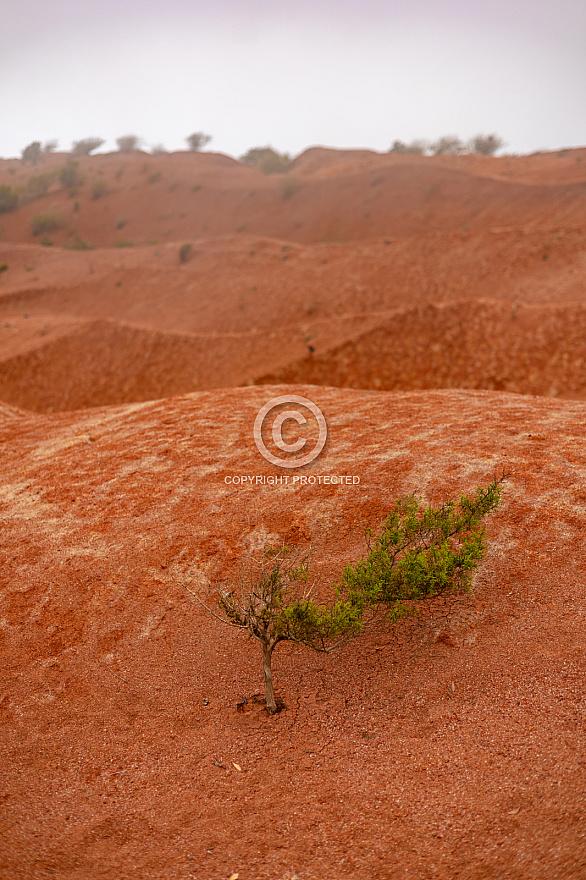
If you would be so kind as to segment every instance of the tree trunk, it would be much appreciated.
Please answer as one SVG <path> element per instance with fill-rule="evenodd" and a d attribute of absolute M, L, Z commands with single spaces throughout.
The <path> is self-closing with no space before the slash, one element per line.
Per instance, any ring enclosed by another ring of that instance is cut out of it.
<path fill-rule="evenodd" d="M 262 643 L 263 655 L 263 665 L 266 699 L 266 707 L 271 714 L 275 713 L 277 709 L 273 687 L 272 676 L 272 671 L 271 664 L 273 647 L 270 647 L 268 644 Z"/>

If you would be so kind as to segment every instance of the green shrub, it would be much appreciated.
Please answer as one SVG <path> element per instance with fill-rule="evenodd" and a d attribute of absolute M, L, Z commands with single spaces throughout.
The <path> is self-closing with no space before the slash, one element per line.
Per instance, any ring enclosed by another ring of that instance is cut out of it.
<path fill-rule="evenodd" d="M 226 624 L 237 628 L 261 644 L 267 709 L 272 713 L 278 711 L 272 680 L 272 653 L 279 642 L 290 641 L 320 652 L 329 653 L 383 617 L 392 625 L 408 614 L 417 613 L 417 604 L 445 593 L 470 592 L 474 572 L 486 549 L 486 541 L 482 521 L 499 503 L 502 483 L 507 474 L 484 487 L 479 487 L 473 496 L 463 495 L 438 507 L 426 506 L 413 494 L 397 501 L 376 536 L 371 529 L 366 534 L 368 551 L 365 557 L 346 566 L 335 589 L 335 600 L 322 604 L 313 598 L 310 583 L 309 552 L 298 547 L 269 548 L 214 591 L 218 612 L 212 609 L 183 582 L 189 593 L 212 614 Z"/>
<path fill-rule="evenodd" d="M 282 198 L 285 200 L 289 199 L 299 191 L 301 184 L 297 178 L 288 176 L 288 177 L 282 179 L 280 183 L 280 189 Z"/>
<path fill-rule="evenodd" d="M 45 173 L 29 178 L 26 185 L 26 196 L 31 199 L 39 198 L 46 194 L 54 180 L 55 176 L 53 173 Z"/>
<path fill-rule="evenodd" d="M 192 245 L 189 243 L 184 243 L 179 250 L 179 259 L 181 263 L 186 263 L 190 258 L 192 254 Z"/>
<path fill-rule="evenodd" d="M 466 147 L 459 137 L 452 135 L 442 137 L 435 142 L 431 144 L 430 149 L 436 155 L 441 155 L 450 154 L 455 155 L 465 152 Z"/>
<path fill-rule="evenodd" d="M 58 140 L 51 140 L 44 143 L 43 148 L 43 152 L 49 154 L 54 152 L 57 148 L 58 144 Z"/>
<path fill-rule="evenodd" d="M 40 245 L 49 247 L 54 245 L 54 242 L 46 232 L 45 234 L 43 234 L 39 241 Z"/>
<path fill-rule="evenodd" d="M 132 241 L 123 239 L 119 239 L 114 243 L 114 247 L 119 248 L 130 248 L 134 247 L 134 245 Z"/>
<path fill-rule="evenodd" d="M 0 274 L 1 274 L 9 269 L 8 264 L 4 263 L 0 264 Z"/>
<path fill-rule="evenodd" d="M 504 140 L 495 134 L 485 135 L 479 134 L 470 140 L 469 148 L 472 152 L 484 155 L 493 155 L 504 146 Z"/>
<path fill-rule="evenodd" d="M 71 153 L 76 156 L 87 156 L 104 144 L 104 140 L 98 137 L 89 137 L 73 143 Z"/>
<path fill-rule="evenodd" d="M 290 157 L 287 153 L 281 154 L 268 145 L 267 147 L 258 147 L 249 149 L 246 154 L 241 157 L 241 161 L 246 164 L 255 165 L 261 171 L 266 174 L 273 173 L 284 173 L 290 167 L 291 161 Z"/>
<path fill-rule="evenodd" d="M 18 194 L 12 187 L 5 185 L 0 185 L 0 214 L 15 210 L 18 204 Z"/>
<path fill-rule="evenodd" d="M 102 197 L 108 193 L 108 185 L 105 179 L 99 178 L 93 182 L 91 190 L 91 194 L 92 200 L 96 200 Z"/>
<path fill-rule="evenodd" d="M 430 149 L 429 143 L 423 140 L 415 140 L 407 144 L 399 140 L 395 140 L 389 151 L 402 154 L 423 155 Z"/>
<path fill-rule="evenodd" d="M 137 135 L 129 134 L 131 135 L 122 136 L 116 139 L 116 141 L 119 151 L 123 153 L 130 153 L 138 149 L 140 143 L 140 139 Z"/>
<path fill-rule="evenodd" d="M 28 162 L 34 165 L 38 164 L 41 157 L 42 151 L 41 142 L 35 141 L 22 150 L 22 161 L 24 165 Z"/>
<path fill-rule="evenodd" d="M 31 228 L 33 235 L 38 235 L 42 233 L 55 231 L 62 228 L 65 224 L 65 220 L 60 212 L 54 211 L 52 212 L 46 212 L 38 214 L 31 219 Z"/>
<path fill-rule="evenodd" d="M 196 152 L 202 149 L 212 140 L 211 136 L 202 132 L 197 132 L 187 136 L 186 141 L 190 150 Z"/>
<path fill-rule="evenodd" d="M 64 244 L 63 247 L 67 249 L 78 250 L 87 250 L 94 249 L 95 246 L 91 244 L 85 240 L 78 234 L 76 234 L 71 241 Z"/>
<path fill-rule="evenodd" d="M 61 170 L 58 175 L 61 185 L 68 190 L 71 196 L 75 195 L 79 187 L 83 181 L 83 176 L 79 168 L 79 162 L 70 160 Z"/>
<path fill-rule="evenodd" d="M 156 172 L 152 174 L 151 174 L 148 179 L 149 184 L 153 184 L 161 180 L 162 176 L 161 172 Z"/>

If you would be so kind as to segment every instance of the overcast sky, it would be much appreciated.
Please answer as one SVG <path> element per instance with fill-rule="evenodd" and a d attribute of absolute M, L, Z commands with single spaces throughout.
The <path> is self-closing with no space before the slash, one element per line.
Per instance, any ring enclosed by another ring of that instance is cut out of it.
<path fill-rule="evenodd" d="M 0 157 L 18 156 L 30 141 L 58 139 L 60 149 L 70 149 L 72 141 L 95 135 L 106 140 L 103 150 L 115 149 L 115 138 L 130 133 L 142 137 L 145 149 L 161 143 L 169 150 L 185 149 L 185 136 L 200 129 L 214 136 L 209 148 L 238 157 L 252 146 L 270 145 L 294 155 L 311 145 L 387 150 L 393 141 L 456 134 L 465 139 L 479 132 L 496 132 L 506 140 L 508 153 L 586 144 L 586 0 L 311 0 L 297 0 L 293 3 L 259 0 L 0 0 Z"/>

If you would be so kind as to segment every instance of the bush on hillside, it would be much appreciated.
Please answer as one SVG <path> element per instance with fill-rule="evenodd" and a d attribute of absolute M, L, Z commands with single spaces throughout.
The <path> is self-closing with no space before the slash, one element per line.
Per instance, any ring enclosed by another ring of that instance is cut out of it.
<path fill-rule="evenodd" d="M 395 140 L 389 152 L 416 155 L 425 155 L 430 148 L 429 142 L 422 140 L 414 140 L 409 143 L 405 143 L 399 140 Z"/>
<path fill-rule="evenodd" d="M 0 185 L 0 214 L 8 212 L 16 209 L 19 200 L 17 192 L 11 187 L 7 185 Z"/>
<path fill-rule="evenodd" d="M 73 142 L 71 153 L 76 156 L 87 156 L 104 144 L 104 140 L 98 137 L 91 137 Z"/>
<path fill-rule="evenodd" d="M 479 487 L 473 496 L 462 495 L 458 501 L 452 500 L 438 507 L 425 506 L 414 494 L 398 500 L 377 533 L 367 529 L 367 554 L 361 559 L 346 566 L 335 589 L 335 599 L 328 603 L 319 602 L 314 596 L 311 580 L 309 551 L 298 546 L 268 547 L 259 558 L 253 558 L 227 581 L 215 587 L 212 593 L 217 610 L 208 606 L 198 594 L 182 583 L 189 593 L 215 617 L 258 641 L 261 646 L 267 710 L 271 713 L 278 711 L 272 677 L 272 653 L 279 642 L 290 641 L 327 654 L 355 637 L 384 616 L 391 625 L 416 612 L 418 604 L 442 594 L 470 592 L 474 572 L 487 549 L 482 520 L 499 505 L 502 484 L 507 474 L 484 487 Z"/>
<path fill-rule="evenodd" d="M 122 136 L 116 139 L 116 143 L 120 152 L 127 154 L 132 152 L 138 149 L 140 142 L 140 138 L 132 134 Z"/>
<path fill-rule="evenodd" d="M 23 164 L 30 163 L 34 165 L 38 164 L 42 154 L 41 142 L 34 141 L 22 150 L 22 160 Z"/>
<path fill-rule="evenodd" d="M 470 140 L 469 148 L 472 152 L 484 155 L 493 155 L 504 146 L 504 140 L 495 134 L 483 135 L 485 134 L 479 134 Z"/>
<path fill-rule="evenodd" d="M 466 147 L 459 137 L 452 135 L 448 135 L 442 137 L 430 145 L 431 151 L 436 155 L 444 155 L 448 154 L 455 155 L 465 152 Z"/>
<path fill-rule="evenodd" d="M 75 195 L 79 187 L 83 181 L 83 176 L 79 168 L 79 162 L 70 160 L 61 170 L 59 173 L 59 180 L 62 186 L 69 191 L 70 196 Z"/>
<path fill-rule="evenodd" d="M 186 141 L 190 150 L 196 152 L 202 149 L 212 140 L 211 136 L 202 132 L 197 132 L 187 136 Z"/>
<path fill-rule="evenodd" d="M 33 235 L 38 235 L 42 233 L 55 231 L 62 228 L 65 224 L 65 220 L 61 214 L 56 211 L 39 213 L 31 219 L 31 228 Z"/>
<path fill-rule="evenodd" d="M 255 165 L 261 171 L 266 174 L 273 173 L 282 173 L 288 170 L 292 161 L 287 153 L 281 154 L 268 145 L 267 147 L 258 147 L 249 149 L 239 160 L 246 164 Z"/>

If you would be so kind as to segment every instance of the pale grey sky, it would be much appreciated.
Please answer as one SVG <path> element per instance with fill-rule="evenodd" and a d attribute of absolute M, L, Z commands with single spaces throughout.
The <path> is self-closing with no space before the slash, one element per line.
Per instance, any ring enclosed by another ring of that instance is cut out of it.
<path fill-rule="evenodd" d="M 0 157 L 18 156 L 29 141 L 57 139 L 61 149 L 69 149 L 73 140 L 96 135 L 106 140 L 103 150 L 115 149 L 115 138 L 131 132 L 142 137 L 146 149 L 161 142 L 168 150 L 185 149 L 185 136 L 200 129 L 214 136 L 208 149 L 239 156 L 251 146 L 271 146 L 295 154 L 312 145 L 387 150 L 395 138 L 406 140 L 456 134 L 465 139 L 479 132 L 496 132 L 505 139 L 509 153 L 586 144 L 586 3 L 582 0 L 326 0 L 298 0 L 293 4 L 253 0 L 51 0 L 0 0 Z"/>

